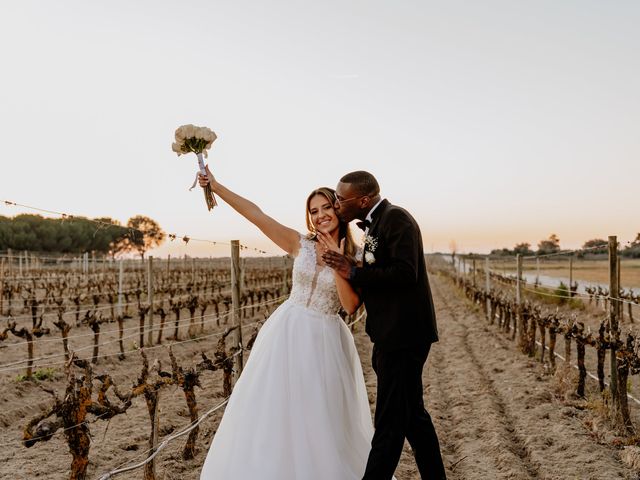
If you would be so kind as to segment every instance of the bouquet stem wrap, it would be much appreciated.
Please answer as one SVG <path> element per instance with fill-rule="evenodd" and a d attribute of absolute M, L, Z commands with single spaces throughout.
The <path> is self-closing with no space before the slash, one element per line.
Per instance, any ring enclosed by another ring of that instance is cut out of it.
<path fill-rule="evenodd" d="M 208 210 L 212 210 L 213 207 L 217 206 L 217 202 L 209 184 L 207 184 L 203 189 L 206 202 Z M 206 176 L 207 175 L 205 167 L 202 152 L 197 154 L 199 169 L 201 174 Z"/>

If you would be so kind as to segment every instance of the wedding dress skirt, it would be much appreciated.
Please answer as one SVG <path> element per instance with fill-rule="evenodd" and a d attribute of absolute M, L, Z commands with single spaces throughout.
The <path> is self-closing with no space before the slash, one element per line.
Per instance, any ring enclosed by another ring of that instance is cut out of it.
<path fill-rule="evenodd" d="M 206 480 L 360 480 L 366 467 L 373 427 L 362 370 L 351 332 L 339 316 L 322 313 L 288 299 L 274 312 L 261 329 L 245 367 L 235 387 L 203 467 L 200 478 Z"/>

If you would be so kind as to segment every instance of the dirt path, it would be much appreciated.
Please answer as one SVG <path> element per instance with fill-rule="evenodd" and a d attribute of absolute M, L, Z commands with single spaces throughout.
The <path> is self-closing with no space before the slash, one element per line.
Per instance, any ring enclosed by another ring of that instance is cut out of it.
<path fill-rule="evenodd" d="M 598 442 L 586 426 L 590 413 L 564 404 L 553 396 L 553 379 L 540 364 L 519 353 L 512 342 L 489 326 L 482 315 L 453 286 L 448 279 L 432 275 L 431 279 L 438 317 L 441 341 L 433 346 L 424 375 L 425 399 L 438 433 L 449 479 L 638 479 L 638 475 L 619 460 L 619 450 Z M 90 455 L 89 479 L 145 454 L 149 424 L 144 400 L 138 398 L 127 414 L 113 419 L 110 423 L 100 422 L 91 424 L 93 442 Z M 58 434 L 51 440 L 27 450 L 18 442 L 3 446 L 0 465 L 0 478 L 23 479 L 67 479 L 70 459 L 62 434 Z M 199 450 L 195 459 L 185 462 L 180 455 L 183 441 L 174 442 L 158 456 L 157 480 L 196 480 L 221 416 L 221 411 L 202 423 L 198 445 Z M 163 437 L 186 426 L 189 420 L 181 390 L 170 388 L 162 392 L 160 426 Z M 38 409 L 47 407 L 48 398 L 37 386 L 12 382 L 4 379 L 0 402 L 5 408 L 20 408 L 20 404 L 38 404 Z M 362 324 L 358 324 L 354 335 L 361 358 L 372 409 L 375 402 L 376 377 L 370 366 L 371 345 Z M 195 392 L 202 412 L 222 401 L 220 374 L 203 375 L 203 388 Z M 111 358 L 100 367 L 115 372 L 123 378 L 136 378 L 141 362 L 134 358 L 123 364 Z M 396 473 L 397 480 L 420 479 L 409 446 L 406 446 Z M 16 420 L 2 429 L 3 439 L 18 439 L 25 418 L 31 418 L 34 410 L 18 414 Z M 198 360 L 200 349 L 212 347 L 203 343 L 186 344 L 180 352 L 181 363 L 187 365 Z M 116 477 L 134 479 L 142 478 L 142 470 Z M 58 380 L 53 387 L 60 391 L 64 383 Z"/>
<path fill-rule="evenodd" d="M 588 413 L 563 404 L 552 395 L 552 377 L 545 374 L 542 366 L 519 353 L 511 341 L 490 329 L 481 313 L 462 297 L 448 280 L 434 275 L 432 281 L 441 341 L 433 347 L 425 370 L 426 402 L 438 432 L 450 479 L 591 479 L 638 478 L 638 474 L 622 463 L 616 450 L 593 440 L 583 422 Z M 398 472 L 398 479 L 419 479 L 410 454 L 404 454 Z"/>

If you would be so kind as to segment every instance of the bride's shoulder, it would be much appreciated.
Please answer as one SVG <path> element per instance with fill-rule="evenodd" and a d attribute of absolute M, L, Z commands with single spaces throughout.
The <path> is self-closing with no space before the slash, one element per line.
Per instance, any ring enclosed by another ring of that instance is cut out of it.
<path fill-rule="evenodd" d="M 297 252 L 292 256 L 296 257 L 299 256 L 301 252 L 306 251 L 314 247 L 315 241 L 313 235 L 309 233 L 302 233 L 298 232 L 299 240 L 299 248 Z"/>

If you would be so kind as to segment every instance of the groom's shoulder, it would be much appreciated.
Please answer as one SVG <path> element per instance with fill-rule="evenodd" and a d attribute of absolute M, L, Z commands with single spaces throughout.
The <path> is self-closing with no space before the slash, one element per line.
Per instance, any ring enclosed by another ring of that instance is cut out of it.
<path fill-rule="evenodd" d="M 410 213 L 410 212 L 401 206 L 395 205 L 389 202 L 385 210 L 385 215 L 390 219 L 394 219 L 401 220 L 403 219 L 411 221 L 413 223 L 415 223 L 415 219 Z"/>
<path fill-rule="evenodd" d="M 384 211 L 384 222 L 388 228 L 396 229 L 397 228 L 401 228 L 419 229 L 417 222 L 411 214 L 404 208 L 394 204 L 388 203 Z"/>

